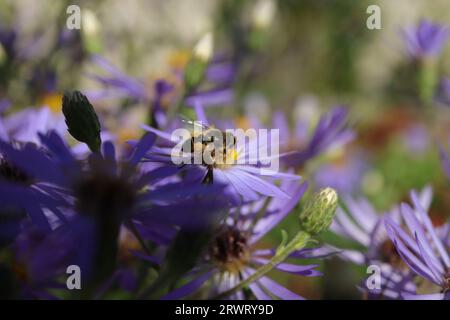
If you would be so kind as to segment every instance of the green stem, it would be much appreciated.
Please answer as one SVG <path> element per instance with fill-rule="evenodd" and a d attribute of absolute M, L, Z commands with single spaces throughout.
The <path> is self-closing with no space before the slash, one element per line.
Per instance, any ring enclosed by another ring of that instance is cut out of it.
<path fill-rule="evenodd" d="M 213 298 L 213 300 L 217 300 L 225 298 L 241 290 L 246 287 L 253 282 L 256 281 L 273 269 L 277 265 L 282 262 L 293 252 L 301 249 L 305 247 L 311 238 L 310 234 L 303 231 L 299 231 L 296 235 L 287 245 L 279 250 L 266 264 L 262 266 L 254 273 L 249 277 L 234 287 L 220 294 Z"/>

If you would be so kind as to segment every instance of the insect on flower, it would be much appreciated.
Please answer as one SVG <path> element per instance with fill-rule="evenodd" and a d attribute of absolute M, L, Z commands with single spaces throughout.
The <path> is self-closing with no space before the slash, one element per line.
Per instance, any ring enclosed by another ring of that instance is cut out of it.
<path fill-rule="evenodd" d="M 183 152 L 191 153 L 194 159 L 194 163 L 205 165 L 208 171 L 202 183 L 213 183 L 213 167 L 223 167 L 228 164 L 232 164 L 236 162 L 238 158 L 237 143 L 237 138 L 230 132 L 224 131 L 211 126 L 206 125 L 199 121 L 195 121 L 185 119 L 181 120 L 190 128 L 191 137 L 183 143 Z"/>

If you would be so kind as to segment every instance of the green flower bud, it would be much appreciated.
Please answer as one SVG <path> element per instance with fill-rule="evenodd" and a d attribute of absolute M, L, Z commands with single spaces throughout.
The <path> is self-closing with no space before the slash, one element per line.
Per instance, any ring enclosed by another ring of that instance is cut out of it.
<path fill-rule="evenodd" d="M 66 92 L 63 97 L 62 104 L 62 109 L 68 129 L 68 132 L 78 141 L 86 143 L 92 152 L 97 152 L 100 150 L 101 142 L 100 132 L 101 130 L 100 123 L 93 107 L 85 95 L 78 91 L 74 91 L 72 92 Z"/>
<path fill-rule="evenodd" d="M 254 7 L 252 13 L 252 23 L 255 28 L 261 30 L 265 30 L 270 27 L 274 19 L 276 12 L 276 4 L 274 0 L 259 0 Z"/>
<path fill-rule="evenodd" d="M 197 86 L 201 82 L 203 78 L 208 64 L 210 59 L 213 53 L 213 37 L 212 33 L 208 33 L 203 36 L 193 49 L 193 53 L 192 57 L 187 64 L 184 71 L 184 79 L 187 90 L 189 91 Z"/>
<path fill-rule="evenodd" d="M 331 188 L 325 188 L 314 194 L 306 203 L 304 208 L 300 214 L 300 222 L 303 229 L 311 235 L 315 235 L 327 230 L 333 221 L 338 203 L 338 197 L 336 191 Z"/>

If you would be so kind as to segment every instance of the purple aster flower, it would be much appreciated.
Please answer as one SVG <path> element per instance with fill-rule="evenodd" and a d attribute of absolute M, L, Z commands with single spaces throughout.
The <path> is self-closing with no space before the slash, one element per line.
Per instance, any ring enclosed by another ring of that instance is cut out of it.
<path fill-rule="evenodd" d="M 63 172 L 55 172 L 51 166 L 47 166 L 48 156 L 34 144 L 30 143 L 26 143 L 22 145 L 12 144 L 0 140 L 0 151 L 1 155 L 0 164 L 0 182 L 2 210 L 11 209 L 15 211 L 24 212 L 30 217 L 34 224 L 42 230 L 47 232 L 52 229 L 49 221 L 40 204 L 45 203 L 48 207 L 53 208 L 59 215 L 59 211 L 55 209 L 60 202 L 59 197 L 55 195 L 55 189 L 47 182 L 59 182 L 63 180 Z M 31 174 L 27 167 L 34 167 Z M 46 180 L 38 179 L 42 176 L 46 176 Z"/>
<path fill-rule="evenodd" d="M 402 294 L 405 299 L 450 300 L 450 257 L 445 241 L 441 238 L 441 234 L 433 225 L 427 213 L 427 210 L 420 202 L 417 195 L 413 192 L 412 197 L 414 204 L 413 208 L 406 204 L 401 204 L 401 213 L 406 226 L 404 227 L 388 218 L 385 223 L 387 232 L 394 244 L 397 251 L 403 260 L 410 268 L 414 273 L 437 286 L 434 291 L 432 288 L 430 292 L 422 293 Z M 418 291 L 423 292 L 418 287 Z"/>
<path fill-rule="evenodd" d="M 106 60 L 100 56 L 97 55 L 93 57 L 93 62 L 104 70 L 108 74 L 104 76 L 96 75 L 91 75 L 91 77 L 106 87 L 112 88 L 114 90 L 109 90 L 109 89 L 88 93 L 88 96 L 93 100 L 108 98 L 127 98 L 132 99 L 138 102 L 149 101 L 149 97 L 146 86 L 144 82 L 131 77 L 119 70 Z"/>
<path fill-rule="evenodd" d="M 277 198 L 273 198 L 248 204 L 232 211 L 229 216 L 232 217 L 235 210 L 242 211 L 237 220 L 229 218 L 219 229 L 209 245 L 207 252 L 200 263 L 188 274 L 190 280 L 184 285 L 163 296 L 162 299 L 179 299 L 196 293 L 202 288 L 208 288 L 205 298 L 213 298 L 219 294 L 231 288 L 254 273 L 259 266 L 266 264 L 275 253 L 275 249 L 260 249 L 258 242 L 284 218 L 290 213 L 302 197 L 307 187 L 306 183 L 301 184 L 291 181 L 283 183 L 283 189 L 292 196 L 288 201 Z M 249 285 L 250 292 L 258 299 L 266 300 L 276 298 L 289 300 L 304 299 L 266 276 L 263 277 Z M 316 269 L 317 264 L 301 265 L 288 262 L 284 262 L 275 266 L 275 270 L 308 277 L 321 275 Z M 318 257 L 328 254 L 321 248 L 311 248 L 295 251 L 290 257 L 293 261 L 299 261 L 303 258 L 311 258 Z M 238 291 L 229 299 L 244 299 L 246 294 L 242 291 Z M 255 223 L 255 216 L 261 214 L 261 210 L 265 210 L 262 218 Z"/>
<path fill-rule="evenodd" d="M 347 210 L 342 208 L 338 208 L 335 219 L 330 229 L 337 234 L 358 244 L 362 248 L 359 250 L 343 250 L 339 256 L 346 260 L 362 266 L 375 265 L 380 266 L 381 276 L 381 288 L 377 289 L 369 289 L 365 283 L 359 286 L 360 290 L 367 293 L 369 298 L 378 298 L 381 296 L 392 299 L 397 299 L 403 294 L 411 293 L 415 292 L 415 287 L 410 274 L 390 239 L 384 225 L 386 220 L 401 222 L 400 208 L 396 207 L 382 215 L 377 212 L 366 199 L 360 198 L 358 201 L 348 197 L 343 202 Z M 426 208 L 430 207 L 432 196 L 432 191 L 430 187 L 426 187 L 419 195 L 413 193 L 412 198 L 416 205 Z"/>
<path fill-rule="evenodd" d="M 44 226 L 45 242 L 41 251 L 50 250 L 45 254 L 35 254 L 37 261 L 29 261 L 44 266 L 50 261 L 61 270 L 72 263 L 81 266 L 89 285 L 97 285 L 107 280 L 114 272 L 119 233 L 122 226 L 129 228 L 139 239 L 159 241 L 156 231 L 168 230 L 173 232 L 179 228 L 193 230 L 201 227 L 224 208 L 224 203 L 219 199 L 207 198 L 208 194 L 220 192 L 221 186 L 193 185 L 184 182 L 160 184 L 167 175 L 173 175 L 174 168 L 162 166 L 149 172 L 141 172 L 139 166 L 140 161 L 154 142 L 155 138 L 154 134 L 147 134 L 139 141 L 128 159 L 116 160 L 114 145 L 110 142 L 103 143 L 103 154 L 91 154 L 86 161 L 78 161 L 56 132 L 51 132 L 47 135 L 40 135 L 41 141 L 46 150 L 27 145 L 23 148 L 17 149 L 6 143 L 1 143 L 1 148 L 4 158 L 15 165 L 27 174 L 22 180 L 29 176 L 33 177 L 33 185 L 16 186 L 11 184 L 2 186 L 2 204 L 9 204 L 14 208 L 24 208 L 38 227 Z M 6 168 L 4 171 L 12 175 L 15 171 Z M 45 258 L 51 251 L 53 255 L 51 260 Z M 142 241 L 142 247 L 147 248 Z"/>
<path fill-rule="evenodd" d="M 32 142 L 30 143 L 40 144 L 39 133 L 45 133 L 51 130 L 55 130 L 58 134 L 63 135 L 66 131 L 66 124 L 62 115 L 53 113 L 48 107 L 43 107 L 39 108 L 29 108 L 9 115 L 5 117 L 0 115 L 0 139 L 7 141 Z"/>
<path fill-rule="evenodd" d="M 34 226 L 29 224 L 24 224 L 21 233 L 10 247 L 13 253 L 12 264 L 12 276 L 19 291 L 14 293 L 9 293 L 14 295 L 14 298 L 31 299 L 57 299 L 55 295 L 50 293 L 49 289 L 66 289 L 65 284 L 61 283 L 56 280 L 57 276 L 65 273 L 65 267 L 59 263 L 61 256 L 65 255 L 69 252 L 60 249 L 62 244 L 54 245 L 57 243 L 49 244 L 50 237 L 48 233 L 43 232 Z"/>
<path fill-rule="evenodd" d="M 267 139 L 254 138 L 244 147 L 237 143 L 223 153 L 225 158 L 224 161 L 219 161 L 212 164 L 193 164 L 194 152 L 182 152 L 174 155 L 173 150 L 176 145 L 183 144 L 192 139 L 184 140 L 185 138 L 178 137 L 176 141 L 172 141 L 172 135 L 143 124 L 143 128 L 158 135 L 168 147 L 154 147 L 146 157 L 149 161 L 159 161 L 173 164 L 173 156 L 180 160 L 189 160 L 190 165 L 185 163 L 179 166 L 181 170 L 187 170 L 191 173 L 190 177 L 198 183 L 217 183 L 228 186 L 226 192 L 233 204 L 236 203 L 255 200 L 261 196 L 269 196 L 286 198 L 290 198 L 272 182 L 276 179 L 291 179 L 297 180 L 301 178 L 293 174 L 276 172 L 268 167 L 267 169 L 261 164 L 281 156 L 277 154 L 272 156 L 266 155 L 261 156 L 261 150 L 266 151 L 274 146 L 269 146 Z M 204 125 L 208 126 L 208 122 L 203 109 L 198 103 L 196 107 L 197 118 Z"/>
<path fill-rule="evenodd" d="M 299 167 L 303 166 L 307 161 L 323 153 L 332 149 L 337 148 L 346 144 L 354 139 L 355 135 L 353 131 L 347 127 L 347 122 L 348 110 L 343 107 L 334 107 L 327 113 L 321 117 L 310 138 L 305 141 L 305 133 L 306 129 L 304 123 L 298 123 L 294 133 L 290 132 L 288 121 L 283 114 L 277 113 L 274 118 L 274 127 L 280 129 L 280 134 L 281 144 L 289 151 L 295 151 L 295 153 L 286 156 L 283 161 L 290 166 Z"/>
<path fill-rule="evenodd" d="M 426 20 L 422 20 L 417 26 L 411 26 L 404 29 L 403 32 L 408 53 L 412 58 L 432 58 L 438 56 L 441 52 L 449 39 L 450 33 L 449 27 Z"/>
<path fill-rule="evenodd" d="M 143 103 L 152 107 L 151 112 L 151 117 L 152 123 L 158 127 L 165 127 L 167 123 L 164 110 L 162 107 L 162 100 L 166 97 L 168 93 L 175 91 L 176 86 L 163 79 L 158 79 L 153 86 L 154 87 L 153 94 L 149 93 L 146 85 L 144 81 L 129 76 L 119 70 L 100 56 L 94 56 L 94 63 L 98 65 L 109 74 L 104 76 L 95 75 L 90 76 L 106 87 L 103 89 L 88 93 L 89 97 L 94 100 L 108 98 L 127 98 L 138 103 Z M 212 88 L 205 90 L 196 89 L 189 93 L 184 99 L 186 105 L 193 107 L 197 100 L 205 107 L 227 104 L 234 98 L 233 90 L 229 86 L 229 81 L 234 73 L 232 66 L 220 63 L 217 67 L 213 64 L 208 67 L 206 74 L 206 79 L 212 83 Z M 177 81 L 182 81 L 181 75 L 176 73 L 175 77 Z"/>

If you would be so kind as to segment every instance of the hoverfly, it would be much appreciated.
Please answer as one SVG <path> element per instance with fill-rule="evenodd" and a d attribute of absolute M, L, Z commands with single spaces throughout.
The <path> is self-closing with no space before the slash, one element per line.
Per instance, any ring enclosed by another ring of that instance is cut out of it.
<path fill-rule="evenodd" d="M 191 137 L 185 141 L 184 150 L 189 150 L 195 158 L 196 155 L 201 156 L 201 164 L 207 168 L 207 173 L 202 183 L 213 183 L 213 168 L 223 165 L 228 164 L 230 160 L 236 160 L 237 155 L 236 150 L 237 141 L 235 136 L 232 133 L 218 129 L 213 126 L 208 126 L 200 122 L 182 118 L 181 120 L 189 130 L 191 134 Z"/>

